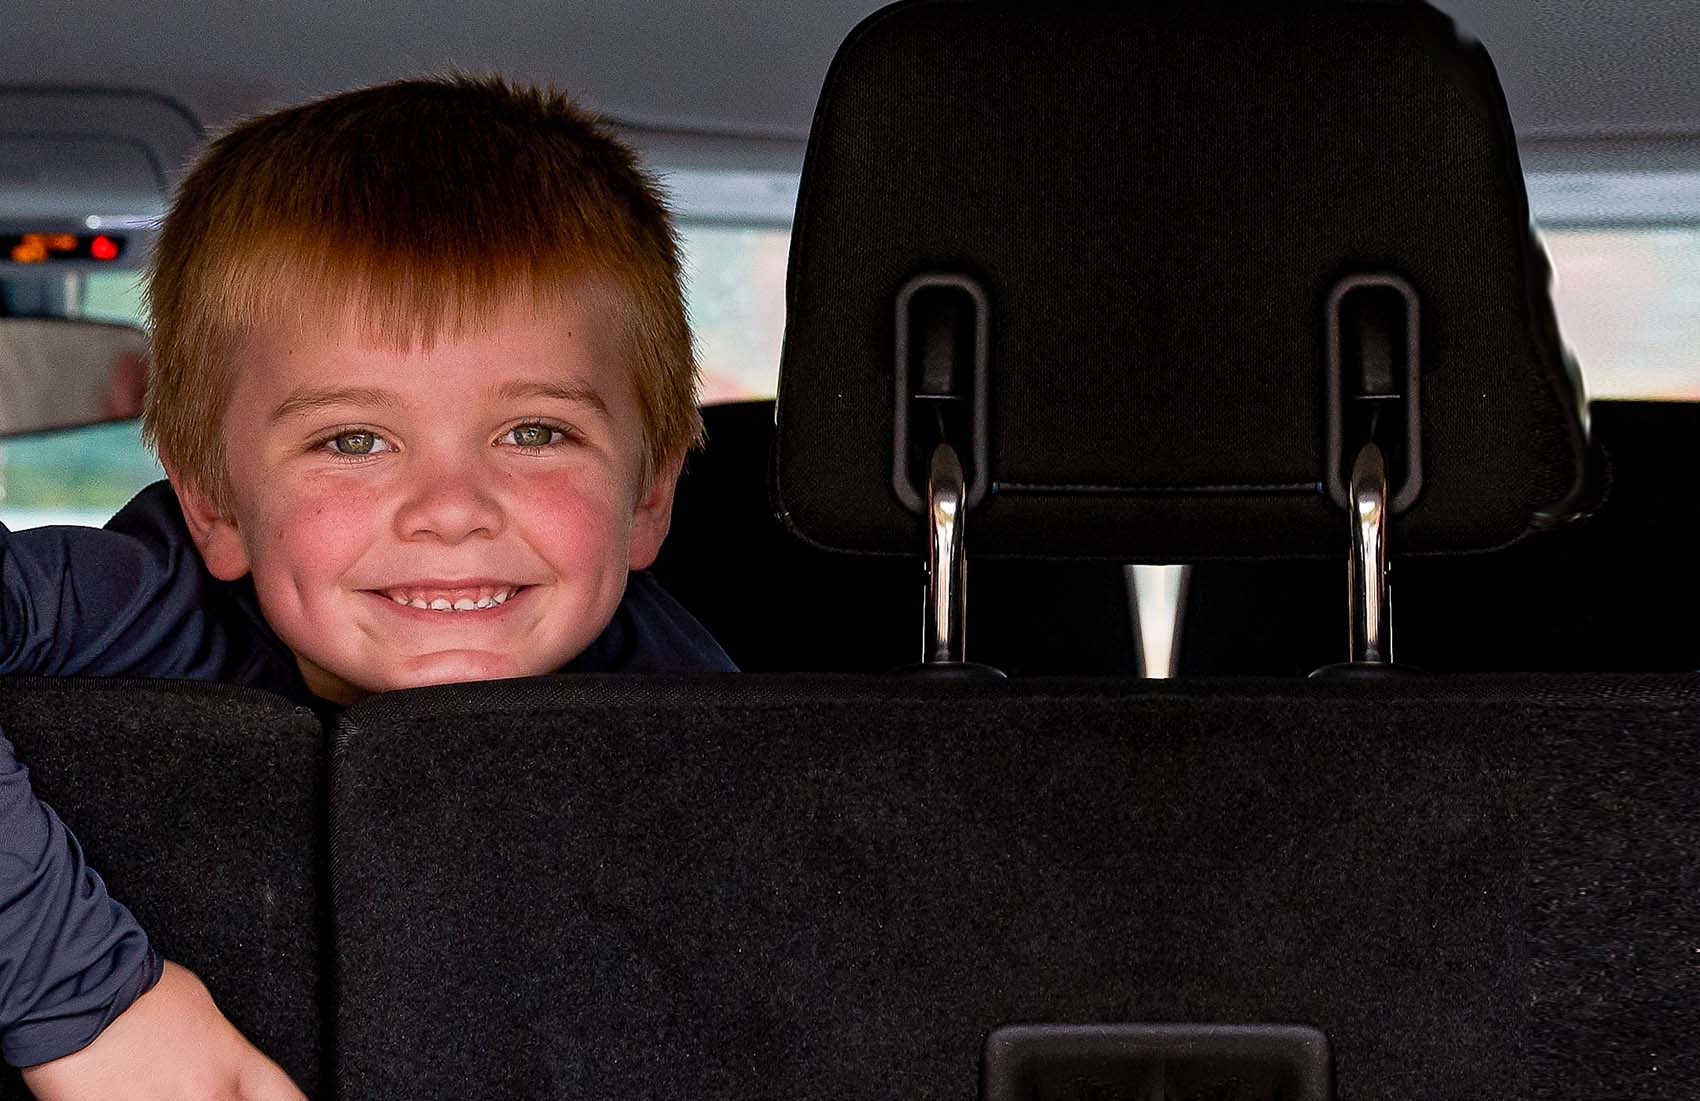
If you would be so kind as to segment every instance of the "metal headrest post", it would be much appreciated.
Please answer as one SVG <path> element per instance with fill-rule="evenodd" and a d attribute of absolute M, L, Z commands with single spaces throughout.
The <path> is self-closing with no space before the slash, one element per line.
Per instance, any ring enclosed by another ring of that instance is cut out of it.
<path fill-rule="evenodd" d="M 968 512 L 980 504 L 988 492 L 988 394 L 990 331 L 988 295 L 974 278 L 954 272 L 923 272 L 904 284 L 896 298 L 892 486 L 896 499 L 922 518 L 927 546 L 927 579 L 921 663 L 904 672 L 926 671 L 933 676 L 1003 676 L 997 669 L 968 663 L 965 657 L 966 605 L 965 526 Z"/>
<path fill-rule="evenodd" d="M 1372 441 L 1360 448 L 1353 466 L 1350 487 L 1351 517 L 1351 543 L 1348 567 L 1349 632 L 1349 661 L 1355 665 L 1392 664 L 1390 596 L 1387 573 L 1387 542 L 1389 509 L 1387 471 L 1381 448 Z"/>
<path fill-rule="evenodd" d="M 1422 486 L 1421 419 L 1419 413 L 1420 322 L 1418 294 L 1406 279 L 1389 273 L 1352 274 L 1338 281 L 1327 304 L 1329 413 L 1328 448 L 1331 498 L 1346 513 L 1349 527 L 1347 662 L 1316 671 L 1328 676 L 1408 672 L 1394 664 L 1388 559 L 1392 515 L 1412 506 Z"/>
<path fill-rule="evenodd" d="M 966 592 L 966 559 L 964 551 L 965 508 L 967 488 L 959 456 L 948 442 L 940 442 L 933 451 L 929 465 L 927 521 L 928 543 L 928 578 L 923 661 L 927 664 L 959 664 L 965 661 Z"/>

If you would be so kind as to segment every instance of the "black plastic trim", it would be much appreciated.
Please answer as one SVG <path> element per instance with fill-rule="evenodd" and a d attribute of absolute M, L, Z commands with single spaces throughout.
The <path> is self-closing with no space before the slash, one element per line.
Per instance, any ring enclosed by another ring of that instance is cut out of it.
<path fill-rule="evenodd" d="M 981 1101 L 1073 1101 L 1080 1098 L 1232 1097 L 1237 1101 L 1333 1101 L 1332 1056 L 1326 1035 L 1313 1027 L 1294 1025 L 1149 1024 L 1101 1024 L 1097 1025 L 1017 1025 L 996 1029 L 986 1041 L 982 1066 Z"/>

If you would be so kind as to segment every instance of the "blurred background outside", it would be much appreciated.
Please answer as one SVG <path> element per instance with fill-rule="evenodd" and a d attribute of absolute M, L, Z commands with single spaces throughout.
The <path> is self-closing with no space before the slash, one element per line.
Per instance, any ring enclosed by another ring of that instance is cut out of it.
<path fill-rule="evenodd" d="M 1562 330 L 1582 366 L 1590 398 L 1700 399 L 1700 227 L 1681 225 L 1632 225 L 1615 227 L 1555 226 L 1542 233 L 1555 270 L 1554 289 Z M 775 396 L 784 320 L 784 286 L 790 230 L 784 224 L 756 225 L 686 221 L 682 226 L 688 267 L 688 301 L 702 369 L 702 401 L 712 403 Z M 101 523 L 162 471 L 140 443 L 137 424 L 127 423 L 0 441 L 0 521 L 15 529 L 49 523 Z M 143 321 L 142 292 L 135 272 L 99 272 L 79 277 L 81 316 L 93 320 Z"/>

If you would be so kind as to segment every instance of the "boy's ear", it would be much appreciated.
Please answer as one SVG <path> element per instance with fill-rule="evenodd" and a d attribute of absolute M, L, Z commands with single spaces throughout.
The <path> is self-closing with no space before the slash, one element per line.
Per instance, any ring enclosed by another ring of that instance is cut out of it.
<path fill-rule="evenodd" d="M 178 499 L 189 531 L 207 569 L 216 579 L 234 581 L 246 575 L 250 569 L 249 559 L 235 518 L 227 515 L 213 497 L 193 484 L 178 477 L 168 467 L 167 474 Z"/>
<path fill-rule="evenodd" d="M 654 481 L 646 496 L 638 502 L 634 514 L 629 545 L 629 570 L 643 570 L 654 562 L 670 527 L 671 513 L 677 483 L 685 457 L 682 453 L 656 472 Z"/>

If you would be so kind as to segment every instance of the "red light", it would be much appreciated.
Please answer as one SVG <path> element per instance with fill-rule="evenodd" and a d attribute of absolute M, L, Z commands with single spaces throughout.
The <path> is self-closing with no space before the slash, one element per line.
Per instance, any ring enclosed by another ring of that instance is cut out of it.
<path fill-rule="evenodd" d="M 101 235 L 94 238 L 90 245 L 90 256 L 97 261 L 112 261 L 118 257 L 119 251 L 117 244 L 107 236 Z"/>

